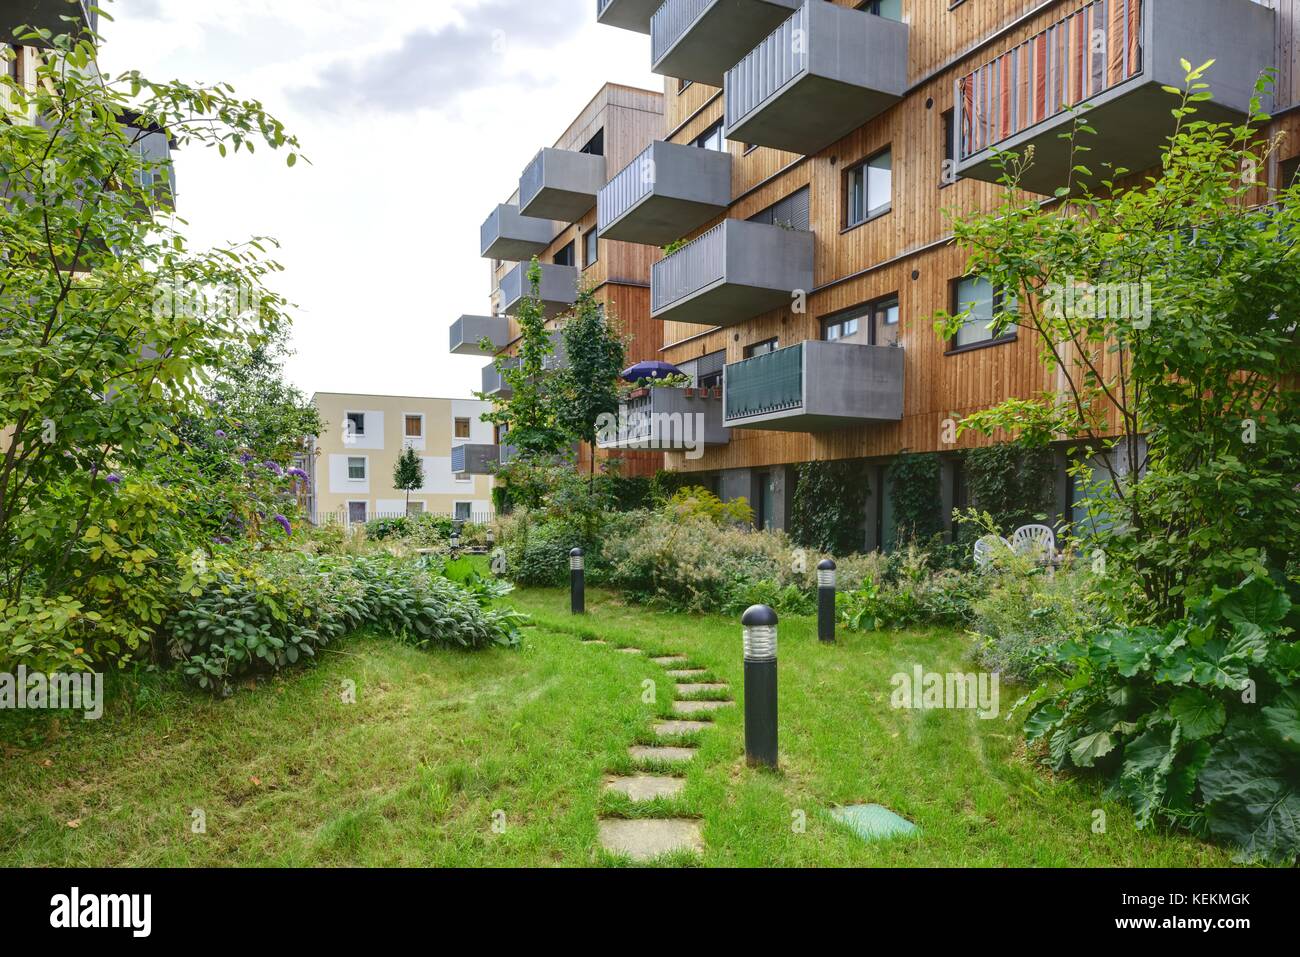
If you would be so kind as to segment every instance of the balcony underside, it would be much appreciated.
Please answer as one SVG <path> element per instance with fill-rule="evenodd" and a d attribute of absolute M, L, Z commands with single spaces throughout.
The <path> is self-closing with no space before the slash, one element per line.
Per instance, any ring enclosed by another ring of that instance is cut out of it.
<path fill-rule="evenodd" d="M 900 96 L 805 72 L 726 131 L 727 139 L 802 154 L 813 154 L 830 145 L 884 112 L 901 100 Z"/>
<path fill-rule="evenodd" d="M 722 87 L 725 73 L 791 15 L 791 11 L 801 5 L 802 0 L 714 0 L 652 64 L 652 73 L 693 81 L 716 87 Z"/>
<path fill-rule="evenodd" d="M 495 355 L 509 340 L 509 323 L 506 318 L 499 316 L 480 316 L 466 315 L 461 317 L 452 324 L 450 331 L 450 353 L 458 355 L 489 356 Z M 484 348 L 483 343 L 486 339 L 488 348 Z"/>
<path fill-rule="evenodd" d="M 502 204 L 495 208 L 480 229 L 482 257 L 508 262 L 527 262 L 544 252 L 555 235 L 555 225 L 551 220 L 523 216 L 516 205 Z"/>
<path fill-rule="evenodd" d="M 13 31 L 21 25 L 50 31 L 52 35 L 56 36 L 98 28 L 98 15 L 88 10 L 92 4 L 81 2 L 70 3 L 65 0 L 6 0 L 3 12 L 0 42 L 10 42 L 13 38 Z M 46 45 L 39 41 L 24 41 L 31 45 L 41 47 Z M 61 18 L 73 17 L 76 23 L 70 24 Z"/>
<path fill-rule="evenodd" d="M 598 9 L 597 21 L 604 25 L 620 28 L 647 35 L 651 34 L 651 21 L 654 14 L 664 0 L 606 0 L 602 9 Z"/>
<path fill-rule="evenodd" d="M 793 291 L 744 285 L 721 279 L 708 286 L 653 313 L 651 317 L 667 321 L 726 327 L 742 323 L 766 312 L 791 304 Z"/>
<path fill-rule="evenodd" d="M 1077 155 L 1073 165 L 1082 164 L 1094 174 L 1088 185 L 1099 189 L 1101 179 L 1113 179 L 1112 168 L 1121 167 L 1135 173 L 1157 166 L 1176 123 L 1170 111 L 1177 100 L 1152 82 L 1135 82 L 1097 98 L 1095 105 L 1079 114 L 1081 122 L 1096 130 L 1096 135 L 1080 133 L 1077 141 L 1091 151 Z M 1045 121 L 958 164 L 958 176 L 990 182 L 999 182 L 1004 174 L 996 159 L 999 152 L 1010 152 L 1024 156 L 1027 148 L 1034 147 L 1032 165 L 1025 169 L 1018 184 L 1028 191 L 1049 195 L 1071 182 L 1071 143 L 1059 135 L 1070 130 L 1075 118 L 1067 113 Z M 1216 102 L 1197 103 L 1196 120 L 1240 123 L 1245 114 Z"/>
<path fill-rule="evenodd" d="M 606 181 L 606 161 L 604 156 L 559 149 L 544 149 L 530 165 L 520 180 L 520 212 L 526 216 L 567 223 L 578 221 L 596 204 L 596 197 Z"/>
<path fill-rule="evenodd" d="M 601 238 L 649 245 L 665 246 L 696 230 L 725 211 L 726 206 L 651 193 L 610 224 L 601 229 Z"/>

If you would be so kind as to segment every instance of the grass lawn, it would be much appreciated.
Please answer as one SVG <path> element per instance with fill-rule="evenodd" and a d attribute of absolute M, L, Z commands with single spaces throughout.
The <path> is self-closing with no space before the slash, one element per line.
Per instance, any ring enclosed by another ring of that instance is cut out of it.
<path fill-rule="evenodd" d="M 320 666 L 217 701 L 159 683 L 128 685 L 98 723 L 67 718 L 49 740 L 21 739 L 15 724 L 0 725 L 0 865 L 386 865 L 531 866 L 612 863 L 597 848 L 597 817 L 603 816 L 697 816 L 703 820 L 704 865 L 869 865 L 1221 866 L 1231 854 L 1181 834 L 1136 832 L 1127 808 L 1101 798 L 1099 784 L 1046 777 L 1026 759 L 1015 722 L 978 719 L 973 712 L 892 710 L 890 676 L 920 663 L 929 672 L 965 671 L 963 637 L 942 631 L 842 635 L 835 646 L 818 645 L 812 618 L 783 621 L 780 636 L 781 773 L 745 768 L 741 708 L 714 711 L 718 726 L 681 740 L 700 745 L 680 798 L 637 806 L 600 790 L 605 773 L 632 771 L 628 745 L 654 742 L 651 720 L 669 716 L 674 684 L 648 655 L 679 651 L 742 696 L 739 624 L 730 619 L 651 613 L 589 590 L 587 617 L 575 620 L 567 611 L 567 591 L 531 590 L 509 599 L 536 619 L 519 651 L 426 652 L 378 638 L 353 640 L 326 654 Z M 860 801 L 883 804 L 921 826 L 921 837 L 867 844 L 825 815 L 827 808 Z M 206 833 L 191 832 L 192 810 L 205 813 Z M 1093 833 L 1094 808 L 1106 813 L 1106 833 Z M 356 682 L 356 703 L 341 700 L 345 681 Z M 597 635 L 610 645 L 583 645 L 580 635 Z M 640 647 L 646 656 L 618 653 L 620 644 Z M 644 703 L 646 680 L 654 682 L 655 703 Z M 1003 688 L 1004 711 L 1021 692 Z"/>

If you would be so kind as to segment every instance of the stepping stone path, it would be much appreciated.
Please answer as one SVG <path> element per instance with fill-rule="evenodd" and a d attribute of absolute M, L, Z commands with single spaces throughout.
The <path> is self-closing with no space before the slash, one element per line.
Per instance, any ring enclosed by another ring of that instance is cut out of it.
<path fill-rule="evenodd" d="M 628 857 L 635 861 L 647 861 L 666 853 L 682 851 L 698 853 L 704 849 L 700 821 L 687 819 L 604 819 L 598 822 L 598 836 L 601 846 L 608 852 Z"/>
<path fill-rule="evenodd" d="M 656 735 L 663 736 L 672 736 L 702 731 L 713 727 L 713 723 L 709 721 L 681 720 L 667 720 L 654 723 L 653 728 Z"/>
<path fill-rule="evenodd" d="M 658 797 L 675 797 L 685 788 L 685 782 L 683 778 L 653 775 L 638 775 L 623 777 L 610 777 L 605 781 L 604 791 L 624 794 L 634 802 L 648 801 Z"/>
<path fill-rule="evenodd" d="M 603 818 L 598 821 L 598 842 L 606 852 L 636 861 L 648 861 L 665 854 L 679 852 L 698 854 L 704 850 L 701 820 L 681 818 Z M 604 779 L 603 791 L 623 794 L 635 802 L 680 797 L 686 786 L 685 778 L 647 773 L 609 775 Z M 693 761 L 698 749 L 668 744 L 630 746 L 627 753 L 632 760 L 673 763 Z M 715 726 L 710 720 L 674 719 L 656 721 L 653 725 L 654 735 L 664 738 L 704 731 Z M 652 661 L 666 669 L 668 676 L 675 679 L 697 678 L 708 674 L 707 668 L 683 668 L 691 660 L 685 655 L 671 654 L 654 657 Z M 734 701 L 704 700 L 674 700 L 671 708 L 677 715 L 695 715 L 734 705 Z M 729 686 L 719 681 L 675 684 L 676 694 L 688 694 L 729 691 Z M 638 648 L 624 647 L 616 650 L 631 655 L 644 653 Z M 599 639 L 587 639 L 584 644 L 607 644 Z"/>
<path fill-rule="evenodd" d="M 672 709 L 673 713 L 681 715 L 688 715 L 711 711 L 734 705 L 735 701 L 701 700 L 683 700 L 673 702 Z"/>
<path fill-rule="evenodd" d="M 728 690 L 728 685 L 721 683 L 680 683 L 675 685 L 677 693 L 685 695 L 708 692 L 718 692 Z"/>

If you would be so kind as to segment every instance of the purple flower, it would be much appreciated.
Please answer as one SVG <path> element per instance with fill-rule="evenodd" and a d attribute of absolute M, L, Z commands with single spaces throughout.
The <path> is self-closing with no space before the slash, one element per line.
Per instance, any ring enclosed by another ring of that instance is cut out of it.
<path fill-rule="evenodd" d="M 215 537 L 211 540 L 216 544 L 221 545 L 229 545 L 234 543 L 228 536 L 220 535 Z"/>
<path fill-rule="evenodd" d="M 112 485 L 119 485 L 122 481 L 122 477 L 115 473 L 110 473 L 105 480 Z"/>
<path fill-rule="evenodd" d="M 242 453 L 239 459 L 242 464 L 247 464 L 251 462 L 253 457 L 250 453 Z"/>
<path fill-rule="evenodd" d="M 219 429 L 214 432 L 216 438 L 220 439 L 224 439 L 228 436 L 224 430 Z"/>
<path fill-rule="evenodd" d="M 284 473 L 283 469 L 276 463 L 272 461 L 267 461 L 262 463 L 262 466 L 272 472 L 279 477 L 283 477 Z"/>
<path fill-rule="evenodd" d="M 290 521 L 283 514 L 277 514 L 272 518 L 276 522 L 284 529 L 286 536 L 291 536 L 293 531 Z"/>
<path fill-rule="evenodd" d="M 308 480 L 309 476 L 304 470 L 297 468 L 289 468 L 285 474 L 297 478 L 304 480 Z"/>

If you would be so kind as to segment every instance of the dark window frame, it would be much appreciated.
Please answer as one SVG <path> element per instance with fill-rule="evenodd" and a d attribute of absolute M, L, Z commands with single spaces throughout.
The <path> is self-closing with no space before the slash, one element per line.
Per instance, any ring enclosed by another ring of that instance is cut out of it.
<path fill-rule="evenodd" d="M 882 217 L 892 212 L 894 191 L 892 149 L 892 142 L 875 151 L 860 161 L 844 169 L 841 179 L 841 196 L 844 206 L 844 211 L 841 219 L 843 233 L 853 230 Z M 855 221 L 851 219 L 852 207 L 850 196 L 851 177 L 860 171 L 864 171 L 863 186 L 863 199 L 864 205 L 870 201 L 870 175 L 867 171 L 871 163 L 886 154 L 890 154 L 890 195 L 887 203 L 874 209 L 863 208 L 863 219 Z"/>
<path fill-rule="evenodd" d="M 1018 340 L 1018 328 L 1014 326 L 1001 336 L 962 345 L 957 344 L 955 335 L 948 340 L 944 355 L 954 355 L 1002 345 Z M 949 281 L 949 306 L 954 316 L 961 311 L 959 297 L 960 283 L 966 280 L 983 278 L 965 274 Z M 1004 310 L 1006 298 L 1005 290 L 994 288 L 993 293 L 992 310 L 995 315 Z"/>

